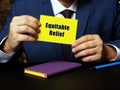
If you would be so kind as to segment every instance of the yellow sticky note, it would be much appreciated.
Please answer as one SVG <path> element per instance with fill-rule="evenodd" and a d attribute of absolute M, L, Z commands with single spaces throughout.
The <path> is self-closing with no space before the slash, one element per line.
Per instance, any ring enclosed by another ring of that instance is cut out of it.
<path fill-rule="evenodd" d="M 51 16 L 41 15 L 40 18 L 41 27 L 40 28 L 41 31 L 38 36 L 38 41 L 42 41 L 55 43 L 66 44 L 71 44 L 75 41 L 76 37 L 77 27 L 78 20 L 74 19 L 70 19 L 57 17 Z"/>

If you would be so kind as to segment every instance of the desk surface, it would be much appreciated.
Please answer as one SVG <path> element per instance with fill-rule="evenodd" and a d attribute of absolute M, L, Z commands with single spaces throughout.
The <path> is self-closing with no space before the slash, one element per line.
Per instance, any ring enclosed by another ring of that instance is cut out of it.
<path fill-rule="evenodd" d="M 41 78 L 39 77 L 26 74 L 23 73 L 24 68 L 23 65 L 18 65 L 17 67 L 15 66 L 9 66 L 9 68 L 0 67 L 0 72 L 1 70 L 0 77 L 0 90 L 35 90 L 120 90 L 120 66 L 113 67 L 100 70 L 95 70 L 93 71 L 81 68 L 74 70 L 62 73 L 58 75 L 53 76 L 46 79 Z"/>

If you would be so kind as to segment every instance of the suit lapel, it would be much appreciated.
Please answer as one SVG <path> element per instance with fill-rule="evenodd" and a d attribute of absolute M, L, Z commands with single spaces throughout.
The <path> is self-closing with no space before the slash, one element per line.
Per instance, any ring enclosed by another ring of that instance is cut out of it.
<path fill-rule="evenodd" d="M 81 2 L 78 1 L 78 3 L 76 15 L 76 19 L 80 20 L 78 22 L 77 38 L 81 37 L 84 33 L 88 20 L 90 12 L 91 4 L 90 5 L 91 2 L 90 1 L 88 2 L 85 1 Z"/>
<path fill-rule="evenodd" d="M 41 2 L 40 1 L 41 6 L 40 4 L 41 8 L 40 13 L 44 14 L 45 15 L 55 16 L 54 15 L 52 7 L 50 0 L 40 0 Z"/>

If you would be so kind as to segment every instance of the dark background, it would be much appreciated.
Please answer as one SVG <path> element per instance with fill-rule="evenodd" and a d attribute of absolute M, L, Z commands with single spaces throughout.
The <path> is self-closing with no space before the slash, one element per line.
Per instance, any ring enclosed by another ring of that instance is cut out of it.
<path fill-rule="evenodd" d="M 5 22 L 7 17 L 8 17 L 9 12 L 11 8 L 11 5 L 14 0 L 0 0 L 0 29 L 1 29 Z"/>

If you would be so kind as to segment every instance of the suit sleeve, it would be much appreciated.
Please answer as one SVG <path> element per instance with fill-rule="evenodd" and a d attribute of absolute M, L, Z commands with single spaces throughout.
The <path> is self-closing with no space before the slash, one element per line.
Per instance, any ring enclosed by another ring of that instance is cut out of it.
<path fill-rule="evenodd" d="M 114 38 L 109 42 L 107 42 L 114 45 L 120 49 L 120 2 L 119 4 L 120 1 L 117 1 L 116 3 L 115 14 L 115 18 L 113 26 L 113 31 L 112 35 L 115 35 L 113 36 Z"/>

